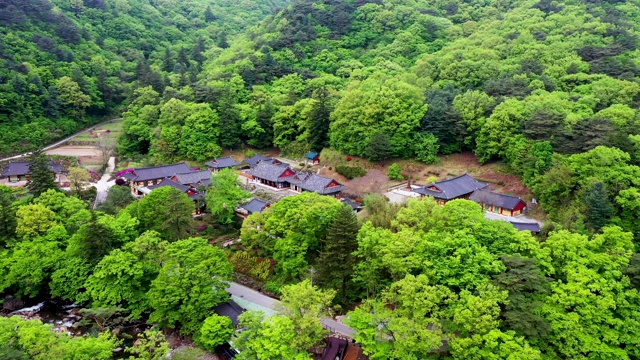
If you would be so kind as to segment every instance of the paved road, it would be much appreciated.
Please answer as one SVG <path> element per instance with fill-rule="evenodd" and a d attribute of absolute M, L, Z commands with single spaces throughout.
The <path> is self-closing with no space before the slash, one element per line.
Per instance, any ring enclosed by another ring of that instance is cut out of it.
<path fill-rule="evenodd" d="M 279 301 L 262 294 L 254 290 L 234 282 L 230 282 L 227 291 L 231 294 L 258 305 L 270 308 L 277 311 L 279 310 Z M 336 332 L 353 338 L 356 334 L 355 330 L 340 322 L 335 321 L 331 319 L 326 318 L 321 321 L 325 326 Z"/>
<path fill-rule="evenodd" d="M 99 126 L 115 121 L 122 120 L 122 118 L 116 118 L 99 123 L 85 129 L 68 137 L 64 138 L 64 139 L 49 145 L 42 148 L 43 152 L 62 145 L 68 141 Z M 18 159 L 27 156 L 31 155 L 31 151 L 27 153 L 25 153 L 13 156 L 0 159 L 0 162 L 9 160 Z"/>
<path fill-rule="evenodd" d="M 115 185 L 115 180 L 108 181 L 111 176 L 111 174 L 115 168 L 115 157 L 110 157 L 106 168 L 104 174 L 101 178 L 95 185 L 96 189 L 97 187 L 96 199 L 94 203 L 94 209 L 101 203 L 105 201 L 107 196 L 108 191 L 111 187 Z"/>

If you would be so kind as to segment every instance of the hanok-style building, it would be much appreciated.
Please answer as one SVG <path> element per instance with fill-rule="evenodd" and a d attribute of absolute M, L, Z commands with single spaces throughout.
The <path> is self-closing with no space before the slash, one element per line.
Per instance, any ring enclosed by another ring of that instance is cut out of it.
<path fill-rule="evenodd" d="M 522 231 L 529 231 L 535 234 L 537 234 L 541 232 L 541 228 L 539 224 L 538 223 L 530 222 L 522 222 L 510 221 L 510 222 L 517 230 Z"/>
<path fill-rule="evenodd" d="M 417 189 L 412 190 L 422 196 L 430 196 L 435 199 L 437 203 L 442 204 L 455 199 L 468 199 L 473 192 L 480 189 L 486 188 L 488 184 L 478 181 L 466 173 L 465 174 L 433 183 Z"/>
<path fill-rule="evenodd" d="M 287 166 L 282 166 L 282 164 L 276 165 L 270 163 L 260 162 L 252 169 L 244 171 L 248 175 L 256 182 L 278 189 L 290 189 L 300 193 L 305 191 L 319 193 L 317 194 L 336 196 L 347 188 L 334 179 L 321 176 L 314 173 L 296 171 Z"/>
<path fill-rule="evenodd" d="M 19 162 L 9 162 L 8 166 L 4 170 L 0 175 L 0 178 L 8 178 L 9 183 L 16 183 L 22 181 L 29 181 L 31 172 L 29 162 L 23 161 Z M 59 177 L 62 173 L 62 165 L 51 160 L 49 162 L 49 168 L 56 180 L 56 182 L 59 182 Z"/>
<path fill-rule="evenodd" d="M 321 195 L 327 195 L 336 196 L 340 194 L 346 187 L 335 180 L 334 179 L 321 176 L 314 173 L 304 172 L 297 172 L 292 178 L 288 179 L 291 189 L 297 192 L 315 192 Z"/>
<path fill-rule="evenodd" d="M 208 170 L 196 170 L 198 171 L 191 170 L 190 172 L 184 173 L 177 173 L 172 176 L 171 179 L 176 182 L 180 184 L 185 185 L 193 189 L 197 189 L 202 186 L 207 187 L 211 184 L 212 171 Z"/>
<path fill-rule="evenodd" d="M 514 216 L 521 215 L 526 207 L 526 203 L 521 198 L 497 193 L 484 189 L 475 190 L 469 197 L 468 199 L 480 204 L 484 210 L 495 213 L 507 216 Z"/>
<path fill-rule="evenodd" d="M 243 161 L 243 163 L 247 164 L 252 169 L 253 169 L 259 165 L 257 164 L 268 164 L 277 165 L 285 167 L 287 167 L 289 164 L 279 161 L 278 159 L 272 158 L 258 154 L 256 154 L 250 158 Z"/>
<path fill-rule="evenodd" d="M 240 164 L 241 163 L 237 162 L 230 157 L 220 157 L 222 158 L 217 158 L 211 161 L 206 163 L 207 166 L 211 172 L 217 172 L 223 169 L 228 168 L 234 168 Z"/>
<path fill-rule="evenodd" d="M 341 202 L 349 206 L 350 206 L 354 213 L 355 215 L 363 209 L 363 205 L 360 203 L 359 203 L 347 198 L 344 198 L 340 199 Z"/>
<path fill-rule="evenodd" d="M 184 162 L 182 163 L 175 164 L 153 167 L 132 169 L 132 171 L 125 174 L 122 177 L 126 179 L 132 192 L 136 195 L 142 195 L 146 193 L 143 189 L 144 188 L 160 184 L 164 179 L 169 178 L 176 174 L 183 174 L 195 171 Z"/>
<path fill-rule="evenodd" d="M 305 158 L 306 160 L 311 162 L 312 166 L 313 165 L 319 164 L 320 160 L 320 157 L 318 153 L 314 152 L 308 152 L 305 156 Z"/>
<path fill-rule="evenodd" d="M 236 213 L 239 217 L 243 219 L 254 213 L 261 213 L 270 206 L 270 203 L 260 199 L 254 198 L 249 202 L 245 204 L 239 206 Z"/>
<path fill-rule="evenodd" d="M 287 166 L 282 166 L 264 162 L 259 162 L 256 166 L 249 170 L 245 171 L 245 173 L 252 176 L 254 181 L 279 189 L 290 187 L 289 179 L 296 175 L 296 172 L 291 169 Z"/>

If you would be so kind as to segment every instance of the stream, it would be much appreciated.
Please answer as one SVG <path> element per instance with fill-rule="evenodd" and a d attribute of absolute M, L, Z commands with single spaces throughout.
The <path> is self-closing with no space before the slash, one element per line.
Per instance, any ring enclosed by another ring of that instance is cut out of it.
<path fill-rule="evenodd" d="M 52 325 L 55 332 L 60 333 L 66 333 L 71 336 L 82 336 L 96 334 L 100 332 L 99 326 L 95 326 L 95 322 L 91 320 L 89 324 L 80 321 L 84 318 L 77 312 L 82 308 L 78 305 L 58 302 L 51 300 L 45 300 L 34 305 L 9 312 L 6 310 L 0 313 L 3 316 L 18 316 L 26 320 L 38 320 L 45 324 Z M 114 358 L 128 358 L 128 354 L 123 351 L 125 348 L 133 346 L 139 335 L 146 330 L 149 326 L 145 324 L 137 323 L 123 323 L 113 327 L 112 333 L 119 339 L 123 341 L 119 348 L 114 349 Z"/>

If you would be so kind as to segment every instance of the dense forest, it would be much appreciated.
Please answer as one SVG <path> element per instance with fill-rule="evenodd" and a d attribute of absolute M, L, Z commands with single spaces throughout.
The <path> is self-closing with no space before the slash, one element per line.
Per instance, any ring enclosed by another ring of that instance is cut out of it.
<path fill-rule="evenodd" d="M 278 0 L 256 2 L 223 0 L 216 1 L 82 0 L 2 0 L 0 4 L 0 134 L 0 154 L 21 153 L 71 133 L 108 116 L 118 116 L 135 89 L 147 85 L 152 86 L 159 91 L 170 92 L 170 88 L 180 89 L 197 78 L 206 59 L 214 57 L 224 48 L 229 47 L 228 38 L 251 26 L 287 2 Z"/>
<path fill-rule="evenodd" d="M 509 223 L 485 220 L 478 204 L 458 199 L 440 207 L 428 198 L 394 206 L 376 194 L 365 197 L 366 216 L 357 218 L 336 199 L 309 194 L 288 197 L 236 224 L 232 207 L 247 198 L 232 173 L 221 173 L 206 196 L 211 228 L 241 228 L 242 251 L 227 252 L 206 243 L 212 233 L 200 232 L 191 219 L 192 200 L 165 187 L 135 202 L 124 187 L 113 187 L 105 205 L 94 212 L 82 199 L 45 188 L 32 188 L 30 194 L 0 186 L 0 294 L 27 301 L 47 297 L 80 304 L 89 317 L 97 314 L 172 329 L 208 350 L 231 338 L 242 359 L 304 359 L 325 334 L 319 319 L 329 311 L 348 314 L 346 322 L 357 332 L 356 340 L 372 359 L 562 359 L 567 358 L 632 359 L 640 357 L 640 252 L 640 132 L 639 1 L 585 0 L 438 1 L 407 0 L 183 1 L 160 0 L 0 0 L 0 153 L 20 153 L 109 116 L 122 113 L 124 132 L 117 147 L 118 156 L 161 164 L 190 159 L 201 163 L 231 148 L 278 149 L 293 157 L 329 148 L 373 161 L 405 157 L 433 163 L 439 155 L 473 151 L 481 163 L 504 162 L 532 191 L 549 217 L 539 237 L 515 230 Z M 50 337 L 41 324 L 0 317 L 0 356 L 46 358 L 46 351 L 107 359 L 120 341 L 104 330 L 97 338 Z M 229 297 L 220 284 L 234 273 L 253 278 L 283 299 L 283 312 L 272 316 L 251 312 L 241 315 L 239 334 L 208 310 Z M 139 358 L 160 359 L 167 347 L 155 329 L 149 329 L 138 346 L 127 349 Z"/>

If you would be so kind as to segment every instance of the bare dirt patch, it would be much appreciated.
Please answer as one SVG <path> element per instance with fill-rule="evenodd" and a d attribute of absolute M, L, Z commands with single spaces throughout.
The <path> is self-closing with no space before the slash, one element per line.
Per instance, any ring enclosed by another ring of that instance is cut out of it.
<path fill-rule="evenodd" d="M 47 150 L 45 154 L 54 155 L 73 156 L 77 158 L 80 165 L 90 170 L 98 170 L 102 167 L 101 160 L 102 162 L 100 151 L 96 147 L 87 145 L 65 145 L 53 149 Z"/>

